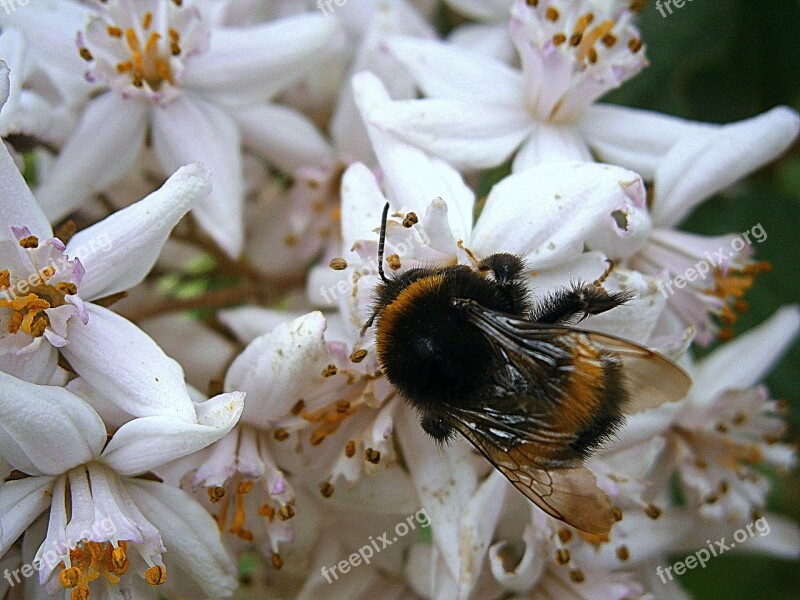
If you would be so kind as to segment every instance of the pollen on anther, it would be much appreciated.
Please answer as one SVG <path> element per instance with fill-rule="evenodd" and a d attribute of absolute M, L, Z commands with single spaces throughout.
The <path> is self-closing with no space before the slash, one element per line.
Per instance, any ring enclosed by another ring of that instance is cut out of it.
<path fill-rule="evenodd" d="M 81 572 L 79 568 L 72 566 L 74 567 L 67 568 L 61 571 L 59 575 L 60 582 L 63 587 L 69 589 L 77 586 L 81 578 Z"/>
<path fill-rule="evenodd" d="M 166 568 L 162 565 L 155 565 L 145 570 L 145 579 L 149 585 L 154 586 L 160 585 L 166 582 Z"/>
<path fill-rule="evenodd" d="M 582 583 L 585 579 L 584 573 L 579 569 L 572 569 L 569 573 L 570 578 L 573 582 L 578 583 Z"/>
<path fill-rule="evenodd" d="M 225 495 L 225 489 L 220 486 L 214 486 L 208 488 L 209 501 L 213 503 L 219 502 Z"/>
<path fill-rule="evenodd" d="M 380 451 L 378 451 L 372 448 L 367 448 L 365 451 L 365 459 L 369 462 L 373 464 L 378 464 L 380 461 L 381 455 Z"/>
<path fill-rule="evenodd" d="M 559 11 L 553 6 L 548 6 L 545 12 L 545 17 L 549 20 L 554 22 L 557 21 L 560 15 Z"/>
<path fill-rule="evenodd" d="M 123 32 L 121 28 L 114 26 L 108 26 L 107 28 L 107 32 L 109 36 L 116 38 L 122 38 Z"/>
<path fill-rule="evenodd" d="M 405 228 L 409 228 L 418 223 L 418 218 L 415 212 L 412 212 L 407 213 L 402 222 L 402 224 Z"/>
<path fill-rule="evenodd" d="M 630 554 L 629 550 L 625 544 L 619 546 L 616 550 L 616 555 L 618 559 L 622 561 L 626 561 L 630 558 Z"/>
<path fill-rule="evenodd" d="M 565 528 L 561 528 L 558 532 L 558 536 L 561 543 L 568 543 L 572 537 L 572 533 L 569 529 Z"/>
<path fill-rule="evenodd" d="M 352 362 L 357 363 L 362 362 L 367 355 L 368 351 L 364 349 L 359 349 L 353 351 L 349 357 Z"/>
<path fill-rule="evenodd" d="M 333 494 L 334 490 L 334 486 L 329 482 L 323 482 L 320 486 L 320 492 L 323 497 L 328 498 Z"/>
<path fill-rule="evenodd" d="M 329 264 L 330 268 L 334 270 L 339 271 L 346 269 L 348 265 L 346 260 L 342 258 L 333 258 Z"/>
<path fill-rule="evenodd" d="M 628 46 L 631 52 L 635 54 L 640 51 L 643 46 L 643 42 L 638 38 L 631 38 L 628 43 Z"/>
<path fill-rule="evenodd" d="M 281 569 L 283 565 L 283 561 L 279 553 L 273 553 L 271 559 L 272 565 L 275 570 L 279 570 Z"/>
<path fill-rule="evenodd" d="M 338 370 L 336 366 L 332 364 L 329 364 L 321 373 L 322 377 L 329 377 L 333 376 L 337 374 Z"/>
<path fill-rule="evenodd" d="M 645 512 L 649 518 L 656 520 L 662 515 L 662 510 L 657 506 L 653 504 L 650 504 L 646 507 Z"/>
<path fill-rule="evenodd" d="M 570 553 L 568 549 L 564 548 L 559 548 L 556 553 L 556 562 L 560 565 L 564 565 L 570 562 Z"/>
<path fill-rule="evenodd" d="M 94 58 L 91 52 L 88 48 L 82 46 L 79 50 L 79 54 L 82 59 L 88 62 L 90 62 L 94 60 Z"/>
<path fill-rule="evenodd" d="M 274 439 L 277 441 L 284 441 L 288 438 L 290 434 L 287 430 L 283 428 L 280 428 L 274 431 Z"/>
<path fill-rule="evenodd" d="M 612 507 L 612 516 L 616 522 L 618 522 L 622 521 L 623 517 L 623 513 L 621 509 L 620 508 L 615 506 L 616 507 Z"/>
<path fill-rule="evenodd" d="M 345 448 L 345 453 L 346 457 L 351 458 L 355 455 L 356 449 L 356 444 L 354 440 L 349 440 L 346 445 Z"/>
<path fill-rule="evenodd" d="M 38 247 L 39 243 L 39 238 L 33 235 L 30 235 L 19 240 L 20 247 L 27 249 L 34 249 Z"/>
<path fill-rule="evenodd" d="M 282 521 L 286 521 L 292 518 L 296 514 L 294 507 L 290 504 L 285 504 L 278 510 L 277 517 Z"/>

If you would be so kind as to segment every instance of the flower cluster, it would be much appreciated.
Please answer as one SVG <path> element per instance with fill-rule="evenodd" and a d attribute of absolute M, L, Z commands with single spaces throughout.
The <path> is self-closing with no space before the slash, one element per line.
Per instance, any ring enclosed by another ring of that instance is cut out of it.
<path fill-rule="evenodd" d="M 759 382 L 800 332 L 799 307 L 783 307 L 764 325 L 732 341 L 731 324 L 746 307 L 742 299 L 766 264 L 755 260 L 752 244 L 681 231 L 680 224 L 699 204 L 782 154 L 798 137 L 800 117 L 786 106 L 726 126 L 694 122 L 599 101 L 648 65 L 636 18 L 643 2 L 575 0 L 446 0 L 447 9 L 471 20 L 442 37 L 434 24 L 441 3 L 428 0 L 353 0 L 315 5 L 304 0 L 64 0 L 26 4 L 0 14 L 0 377 L 0 598 L 229 598 L 242 587 L 254 598 L 473 599 L 683 597 L 678 581 L 655 576 L 670 554 L 693 551 L 730 529 L 766 518 L 770 534 L 750 547 L 781 556 L 800 555 L 797 525 L 765 509 L 769 469 L 790 469 L 795 452 L 782 441 L 785 409 Z M 585 463 L 617 521 L 607 536 L 591 536 L 536 508 L 461 437 L 441 446 L 422 429 L 415 410 L 384 376 L 371 323 L 382 272 L 398 275 L 416 267 L 467 266 L 501 251 L 521 257 L 532 298 L 545 298 L 577 282 L 593 282 L 628 299 L 621 307 L 584 319 L 581 328 L 629 340 L 678 362 L 693 380 L 687 397 L 636 414 Z M 727 254 L 687 281 L 681 276 L 722 248 Z M 382 210 L 389 203 L 383 265 L 377 263 Z M 717 341 L 726 342 L 699 361 L 691 349 Z M 426 525 L 410 532 L 406 515 L 425 513 Z M 331 581 L 329 565 L 343 565 Z"/>

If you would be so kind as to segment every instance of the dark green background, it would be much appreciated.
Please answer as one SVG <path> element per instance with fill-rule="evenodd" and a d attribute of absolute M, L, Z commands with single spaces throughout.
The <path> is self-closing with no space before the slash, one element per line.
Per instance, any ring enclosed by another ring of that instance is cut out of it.
<path fill-rule="evenodd" d="M 704 121 L 723 123 L 752 116 L 783 103 L 800 110 L 800 1 L 788 0 L 688 0 L 684 6 L 663 18 L 651 0 L 641 16 L 640 25 L 651 66 L 609 97 L 611 101 Z M 740 333 L 764 320 L 783 304 L 798 302 L 800 291 L 798 239 L 800 235 L 800 144 L 796 144 L 783 158 L 698 208 L 682 227 L 705 235 L 742 232 L 761 222 L 770 237 L 757 247 L 757 258 L 773 263 L 774 272 L 760 276 L 747 297 L 752 309 L 734 327 Z M 724 556 L 709 562 L 705 569 L 690 571 L 679 580 L 697 599 L 732 600 L 756 598 L 793 599 L 800 597 L 800 563 L 752 556 Z M 789 439 L 800 443 L 800 344 L 795 344 L 766 381 L 774 397 L 788 400 L 791 406 Z M 775 480 L 770 508 L 800 521 L 800 480 L 797 471 Z"/>

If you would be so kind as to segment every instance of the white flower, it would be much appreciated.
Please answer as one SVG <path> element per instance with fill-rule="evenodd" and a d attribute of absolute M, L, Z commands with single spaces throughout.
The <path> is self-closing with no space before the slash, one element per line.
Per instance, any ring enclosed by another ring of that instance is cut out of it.
<path fill-rule="evenodd" d="M 455 44 L 474 51 L 478 51 L 503 61 L 509 63 L 516 57 L 516 52 L 507 27 L 513 0 L 445 0 L 450 8 L 478 22 L 459 25 L 449 34 L 448 40 Z"/>
<path fill-rule="evenodd" d="M 548 160 L 591 159 L 590 147 L 579 129 L 586 109 L 602 95 L 636 74 L 646 63 L 638 33 L 629 23 L 633 13 L 623 3 L 615 1 L 596 5 L 583 0 L 578 2 L 543 1 L 532 7 L 520 0 L 514 5 L 510 31 L 520 57 L 521 72 L 483 54 L 439 42 L 396 38 L 387 43 L 391 51 L 410 71 L 428 99 L 395 102 L 386 110 L 371 116 L 372 123 L 463 168 L 474 169 L 499 165 L 518 150 L 514 163 L 515 171 Z"/>
<path fill-rule="evenodd" d="M 58 348 L 76 371 L 98 389 L 104 390 L 119 387 L 157 413 L 188 417 L 180 412 L 180 404 L 167 391 L 171 383 L 183 383 L 183 371 L 153 341 L 130 322 L 91 301 L 121 292 L 139 283 L 153 266 L 172 227 L 197 202 L 209 194 L 209 173 L 200 165 L 190 165 L 181 169 L 160 189 L 141 201 L 74 235 L 66 246 L 56 238 L 6 149 L 0 150 L 0 174 L 5 192 L 0 200 L 5 221 L 0 236 L 0 369 L 32 382 L 48 383 L 56 368 Z M 136 381 L 137 373 L 147 366 L 160 372 L 160 379 L 144 382 Z"/>
<path fill-rule="evenodd" d="M 142 417 L 126 422 L 109 438 L 100 416 L 78 396 L 65 389 L 28 383 L 0 372 L 3 435 L 0 439 L 0 454 L 15 468 L 13 478 L 0 485 L 0 553 L 4 553 L 42 511 L 49 509 L 48 531 L 35 556 L 47 566 L 40 571 L 40 581 L 52 593 L 65 587 L 87 595 L 91 587 L 105 587 L 110 594 L 116 585 L 120 593 L 137 585 L 130 580 L 134 572 L 152 585 L 162 585 L 172 570 L 185 573 L 209 598 L 229 595 L 235 587 L 234 567 L 221 545 L 212 520 L 192 499 L 172 486 L 136 477 L 166 462 L 197 451 L 225 435 L 237 421 L 243 407 L 243 393 L 224 394 L 197 406 L 197 418 L 190 423 L 163 416 Z M 153 374 L 142 372 L 142 380 Z"/>
<path fill-rule="evenodd" d="M 133 3 L 116 0 L 92 3 L 95 9 L 77 3 L 41 4 L 0 17 L 0 25 L 13 24 L 25 32 L 45 26 L 59 30 L 53 40 L 71 44 L 53 49 L 61 53 L 77 53 L 89 63 L 88 80 L 107 93 L 95 94 L 87 104 L 78 127 L 64 147 L 37 195 L 48 216 L 59 218 L 74 210 L 86 197 L 119 179 L 133 167 L 149 135 L 163 170 L 171 172 L 184 163 L 200 161 L 213 166 L 213 191 L 196 210 L 195 218 L 230 255 L 239 254 L 243 240 L 243 193 L 241 147 L 243 143 L 286 167 L 316 162 L 328 156 L 328 147 L 318 132 L 299 115 L 266 101 L 299 77 L 305 65 L 328 46 L 336 24 L 320 15 L 304 14 L 246 28 L 213 27 L 195 5 L 164 0 Z M 303 152 L 288 164 L 283 156 L 289 147 L 297 147 L 298 138 L 306 141 Z M 42 48 L 42 62 L 52 57 Z M 71 45 L 78 34 L 78 49 Z"/>
<path fill-rule="evenodd" d="M 664 482 L 674 468 L 678 471 L 689 503 L 704 517 L 742 522 L 764 508 L 769 481 L 751 466 L 763 464 L 787 470 L 795 463 L 795 454 L 789 446 L 779 443 L 786 427 L 778 403 L 770 398 L 765 388 L 757 385 L 800 332 L 800 310 L 795 306 L 783 309 L 761 326 L 717 350 L 696 365 L 693 388 L 674 419 L 660 464 L 655 467 L 653 478 Z M 750 360 L 741 360 L 745 352 Z"/>
<path fill-rule="evenodd" d="M 63 96 L 59 94 L 47 72 L 38 68 L 31 56 L 31 48 L 20 32 L 12 28 L 4 28 L 0 38 L 0 57 L 10 69 L 9 82 L 9 97 L 0 111 L 0 137 L 5 138 L 11 135 L 19 134 L 32 136 L 47 143 L 59 145 L 64 142 L 77 123 L 76 115 Z"/>

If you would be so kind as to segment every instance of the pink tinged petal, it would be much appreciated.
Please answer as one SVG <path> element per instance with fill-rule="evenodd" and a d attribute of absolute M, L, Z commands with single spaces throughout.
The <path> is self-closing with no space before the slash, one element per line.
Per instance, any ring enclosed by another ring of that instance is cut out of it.
<path fill-rule="evenodd" d="M 207 511 L 190 496 L 178 488 L 150 481 L 138 480 L 127 480 L 125 486 L 136 504 L 159 531 L 167 551 L 167 557 L 192 579 L 211 598 L 228 598 L 237 587 L 235 564 L 223 546 L 217 525 Z"/>
<path fill-rule="evenodd" d="M 202 162 L 212 169 L 212 192 L 196 205 L 193 216 L 201 227 L 231 256 L 239 255 L 243 242 L 243 218 L 244 186 L 239 132 L 236 124 L 228 114 L 218 107 L 195 97 L 185 96 L 169 104 L 154 109 L 153 136 L 153 146 L 163 168 L 168 172 L 173 172 L 183 165 L 194 162 Z"/>
<path fill-rule="evenodd" d="M 443 161 L 429 157 L 422 151 L 405 143 L 371 125 L 371 118 L 375 111 L 383 109 L 389 105 L 390 99 L 382 83 L 372 73 L 362 72 L 353 77 L 353 85 L 356 101 L 368 127 L 368 132 L 385 178 L 385 185 L 389 197 L 397 207 L 422 213 L 433 199 L 439 197 L 446 198 L 450 227 L 457 239 L 466 239 L 471 228 L 474 195 L 458 172 Z"/>
<path fill-rule="evenodd" d="M 0 371 L 29 382 L 39 384 L 45 384 L 49 383 L 56 370 L 57 364 L 57 350 L 51 343 L 44 343 L 44 339 L 36 340 L 28 347 L 32 349 L 20 355 L 12 352 L 0 354 Z"/>
<path fill-rule="evenodd" d="M 664 157 L 655 174 L 655 200 L 653 206 L 653 218 L 662 226 L 673 226 L 682 220 L 700 203 L 781 155 L 796 139 L 800 130 L 800 115 L 789 107 L 779 107 L 756 117 L 681 138 Z"/>
<path fill-rule="evenodd" d="M 505 503 L 505 495 L 509 487 L 505 478 L 498 470 L 492 470 L 488 477 L 484 480 L 466 506 L 461 518 L 460 555 L 461 559 L 459 579 L 459 599 L 466 600 L 474 588 L 481 573 L 486 553 L 491 543 L 499 517 Z"/>
<path fill-rule="evenodd" d="M 55 163 L 36 192 L 36 197 L 47 215 L 53 220 L 58 220 L 76 209 L 93 194 L 102 190 L 120 179 L 132 169 L 144 145 L 149 109 L 146 103 L 133 100 L 126 100 L 113 93 L 105 93 L 89 102 L 85 109 L 79 126 L 62 149 Z"/>
<path fill-rule="evenodd" d="M 551 267 L 577 259 L 588 242 L 594 242 L 598 251 L 624 238 L 633 239 L 632 248 L 645 241 L 649 226 L 644 199 L 644 186 L 637 174 L 607 165 L 568 162 L 564 163 L 546 163 L 509 176 L 493 187 L 470 241 L 470 248 L 480 256 L 486 256 L 500 250 L 515 253 L 525 258 L 529 267 L 535 270 Z M 502 240 L 502 247 L 498 249 L 498 240 Z"/>
<path fill-rule="evenodd" d="M 0 149 L 0 187 L 3 191 L 0 201 L 0 212 L 2 212 L 3 224 L 0 228 L 0 240 L 10 240 L 17 241 L 10 227 L 26 227 L 35 235 L 41 239 L 52 237 L 52 229 L 47 218 L 34 198 L 13 158 L 3 143 Z"/>
<path fill-rule="evenodd" d="M 87 403 L 63 388 L 52 386 L 41 386 L 22 381 L 4 373 L 0 374 L 0 455 L 15 468 L 31 475 L 53 475 L 62 473 L 75 466 L 92 460 L 102 449 L 106 436 L 105 426 L 99 416 Z"/>
<path fill-rule="evenodd" d="M 476 52 L 472 52 L 442 42 L 405 37 L 394 37 L 386 42 L 389 50 L 410 72 L 422 89 L 426 96 L 434 98 L 450 98 L 479 101 L 511 107 L 524 105 L 523 77 L 521 73 L 501 62 Z"/>
<path fill-rule="evenodd" d="M 405 567 L 405 576 L 412 589 L 417 594 L 412 598 L 429 598 L 437 600 L 457 600 L 459 585 L 457 580 L 450 572 L 442 554 L 436 547 L 429 544 L 418 543 L 411 547 Z"/>
<path fill-rule="evenodd" d="M 86 326 L 70 321 L 69 332 L 69 344 L 62 349 L 66 358 L 79 374 L 93 387 L 101 391 L 119 408 L 134 416 L 168 416 L 186 422 L 195 422 L 195 409 L 186 389 L 183 371 L 179 364 L 167 356 L 153 340 L 132 323 L 108 309 L 90 303 L 87 307 L 90 319 Z"/>
<path fill-rule="evenodd" d="M 461 532 L 461 517 L 477 487 L 477 476 L 469 447 L 460 441 L 437 450 L 436 444 L 421 428 L 417 414 L 411 407 L 404 404 L 398 407 L 395 422 L 396 430 L 414 485 L 431 522 L 434 542 L 442 554 L 451 575 L 457 579 L 461 570 L 461 559 L 459 547 Z"/>
<path fill-rule="evenodd" d="M 51 503 L 51 492 L 54 477 L 46 477 L 38 476 L 3 483 L 0 487 L 0 556 L 4 555 L 11 546 L 30 525 L 38 515 L 42 513 Z"/>
<path fill-rule="evenodd" d="M 515 157 L 513 163 L 513 171 L 518 172 L 544 162 L 567 161 L 580 161 L 591 162 L 593 158 L 589 149 L 584 140 L 573 127 L 557 125 L 546 123 L 539 123 L 533 126 L 524 144 Z"/>
<path fill-rule="evenodd" d="M 218 396 L 198 406 L 200 414 L 197 423 L 190 423 L 160 416 L 141 417 L 128 422 L 116 432 L 105 448 L 99 460 L 121 475 L 134 476 L 153 469 L 171 461 L 203 449 L 226 435 L 238 421 L 243 407 L 244 393 L 230 393 Z"/>
<path fill-rule="evenodd" d="M 766 376 L 794 341 L 800 330 L 800 308 L 795 304 L 780 309 L 769 319 L 758 327 L 720 347 L 698 364 L 692 396 L 712 402 L 725 389 L 745 389 L 758 383 Z M 748 360 L 741 360 L 744 355 Z"/>
<path fill-rule="evenodd" d="M 237 454 L 242 427 L 236 427 L 201 454 L 202 462 L 192 476 L 192 485 L 208 487 L 223 486 L 237 471 Z"/>
<path fill-rule="evenodd" d="M 476 169 L 493 167 L 505 161 L 528 135 L 533 127 L 531 115 L 521 106 L 500 106 L 472 99 L 435 98 L 419 100 L 395 101 L 369 115 L 370 123 L 382 131 L 387 131 L 400 138 L 446 160 L 461 169 Z"/>
<path fill-rule="evenodd" d="M 307 13 L 247 28 L 219 28 L 212 30 L 210 50 L 187 61 L 183 83 L 187 87 L 234 102 L 269 99 L 296 80 L 313 66 L 315 57 L 327 50 L 334 40 L 337 29 L 337 20 Z"/>
<path fill-rule="evenodd" d="M 454 29 L 447 38 L 450 43 L 474 52 L 480 53 L 507 64 L 512 63 L 516 55 L 516 51 L 508 33 L 507 27 L 501 24 L 491 24 L 469 23 Z"/>
<path fill-rule="evenodd" d="M 140 201 L 117 212 L 75 235 L 68 244 L 66 254 L 72 258 L 78 258 L 87 270 L 80 286 L 81 296 L 88 301 L 129 289 L 142 281 L 155 263 L 173 227 L 192 207 L 206 200 L 211 190 L 211 175 L 209 169 L 200 164 L 192 164 L 181 168 L 159 189 Z"/>
<path fill-rule="evenodd" d="M 525 549 L 522 557 L 517 564 L 508 564 L 508 559 L 503 556 L 505 548 L 509 545 L 510 541 L 501 541 L 493 544 L 489 550 L 490 567 L 493 576 L 505 589 L 519 593 L 524 593 L 531 589 L 541 577 L 545 568 L 545 550 L 541 536 L 531 525 L 526 525 L 522 535 L 522 540 L 525 545 Z"/>
<path fill-rule="evenodd" d="M 245 146 L 260 154 L 286 173 L 291 174 L 297 169 L 304 166 L 321 164 L 327 160 L 333 160 L 333 151 L 329 143 L 312 121 L 298 112 L 287 107 L 275 104 L 265 103 L 235 111 L 234 116 L 242 131 L 242 140 Z"/>
<path fill-rule="evenodd" d="M 607 104 L 598 103 L 587 108 L 579 126 L 587 141 L 601 161 L 619 165 L 639 173 L 647 180 L 652 180 L 661 161 L 668 151 L 681 137 L 700 131 L 712 129 L 712 126 L 698 124 L 679 118 L 648 111 Z"/>

